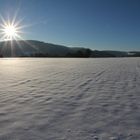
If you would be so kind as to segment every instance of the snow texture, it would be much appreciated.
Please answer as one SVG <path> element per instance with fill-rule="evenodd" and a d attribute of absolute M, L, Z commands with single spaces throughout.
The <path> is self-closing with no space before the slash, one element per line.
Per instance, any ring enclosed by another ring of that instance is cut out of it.
<path fill-rule="evenodd" d="M 6 59 L 2 58 L 0 61 L 0 140 L 140 140 L 140 58 L 128 58 L 86 59 L 63 58 L 55 59 L 51 58 L 41 59 L 38 58 L 34 59 L 24 58 L 18 59 Z"/>

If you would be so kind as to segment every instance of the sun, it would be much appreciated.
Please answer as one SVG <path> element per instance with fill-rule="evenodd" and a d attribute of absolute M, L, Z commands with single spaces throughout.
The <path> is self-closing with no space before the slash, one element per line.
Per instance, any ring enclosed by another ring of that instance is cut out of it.
<path fill-rule="evenodd" d="M 16 26 L 16 24 L 8 23 L 4 22 L 6 23 L 4 25 L 0 25 L 3 27 L 0 29 L 1 33 L 1 36 L 2 40 L 18 40 L 16 39 L 20 38 L 20 27 Z"/>
<path fill-rule="evenodd" d="M 18 37 L 18 32 L 17 28 L 13 25 L 9 25 L 5 26 L 3 30 L 6 37 L 10 39 L 15 39 L 16 37 L 17 35 Z"/>
<path fill-rule="evenodd" d="M 20 22 L 22 21 L 17 21 L 14 19 L 10 21 L 11 20 L 5 20 L 5 19 L 1 17 L 2 21 L 2 24 L 0 24 L 0 39 L 3 40 L 16 40 L 21 39 L 21 35 L 22 31 L 20 30 L 24 27 L 20 25 Z"/>

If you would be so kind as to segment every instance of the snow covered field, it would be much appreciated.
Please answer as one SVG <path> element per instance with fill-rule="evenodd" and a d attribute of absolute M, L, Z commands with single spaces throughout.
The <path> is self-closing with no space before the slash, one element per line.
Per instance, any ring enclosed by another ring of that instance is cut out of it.
<path fill-rule="evenodd" d="M 64 58 L 55 59 L 51 58 L 41 59 L 21 58 L 23 59 L 0 59 L 0 140 L 140 140 L 140 58 L 119 58 L 97 59 L 72 59 Z"/>

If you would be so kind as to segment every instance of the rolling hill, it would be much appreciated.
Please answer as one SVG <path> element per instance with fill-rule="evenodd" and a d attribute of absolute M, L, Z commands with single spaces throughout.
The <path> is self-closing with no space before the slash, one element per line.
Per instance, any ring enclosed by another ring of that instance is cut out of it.
<path fill-rule="evenodd" d="M 106 51 L 108 50 L 102 51 L 96 50 L 92 50 L 88 48 L 69 47 L 61 45 L 51 44 L 53 43 L 47 43 L 39 41 L 33 40 L 19 40 L 17 41 L 4 41 L 0 42 L 0 57 L 131 57 L 138 57 L 140 56 L 140 52 L 133 52 L 115 51 Z"/>

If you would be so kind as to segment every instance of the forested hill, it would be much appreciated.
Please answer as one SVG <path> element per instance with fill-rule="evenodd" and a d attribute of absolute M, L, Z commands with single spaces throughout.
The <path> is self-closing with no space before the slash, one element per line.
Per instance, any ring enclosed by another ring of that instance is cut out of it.
<path fill-rule="evenodd" d="M 0 42 L 0 57 L 82 57 L 80 58 L 85 57 L 125 57 L 129 56 L 133 57 L 134 56 L 140 56 L 140 52 L 130 52 L 112 51 L 104 51 L 92 50 L 88 48 L 69 47 L 61 45 L 51 44 L 53 43 L 48 43 L 32 40 L 20 40 L 16 41 L 6 41 Z"/>

